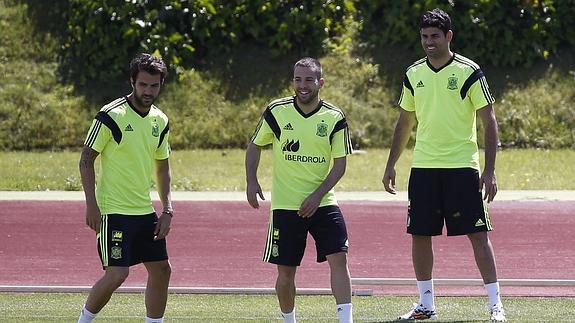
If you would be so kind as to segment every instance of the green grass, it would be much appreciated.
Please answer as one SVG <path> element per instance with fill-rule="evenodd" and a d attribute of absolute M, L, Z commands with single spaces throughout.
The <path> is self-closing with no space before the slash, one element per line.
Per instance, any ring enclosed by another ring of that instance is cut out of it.
<path fill-rule="evenodd" d="M 279 321 L 277 301 L 273 295 L 182 295 L 170 295 L 165 317 L 167 322 L 262 322 Z M 86 294 L 61 294 L 5 293 L 0 295 L 0 319 L 12 322 L 74 322 L 86 298 Z M 508 318 L 513 322 L 573 322 L 575 318 L 575 298 L 542 298 L 530 297 L 518 298 L 504 298 Z M 377 296 L 373 297 L 353 297 L 355 322 L 391 322 L 397 315 L 407 311 L 411 305 L 412 297 L 400 297 Z M 488 317 L 485 307 L 485 297 L 438 297 L 436 301 L 441 321 L 448 322 L 487 321 Z M 98 322 L 142 322 L 144 314 L 144 296 L 140 294 L 115 294 L 108 305 L 101 311 Z M 296 303 L 298 320 L 309 322 L 335 322 L 337 315 L 335 311 L 334 302 L 332 296 L 297 296 Z"/>
<path fill-rule="evenodd" d="M 575 150 L 504 150 L 499 152 L 497 162 L 498 188 L 504 190 L 575 190 Z M 65 152 L 0 152 L 0 190 L 20 190 L 24 191 L 51 190 L 81 190 L 81 183 L 77 167 L 80 151 L 67 151 Z M 229 150 L 200 150 L 174 151 L 171 158 L 173 190 L 204 191 L 240 191 L 245 190 L 244 151 L 239 149 Z M 336 188 L 341 191 L 378 191 L 383 189 L 381 178 L 389 150 L 381 149 L 370 149 L 363 153 L 350 156 L 346 174 Z M 400 159 L 397 166 L 397 186 L 399 190 L 406 190 L 412 151 L 407 149 Z M 271 150 L 263 150 L 259 171 L 260 183 L 265 191 L 271 189 Z"/>

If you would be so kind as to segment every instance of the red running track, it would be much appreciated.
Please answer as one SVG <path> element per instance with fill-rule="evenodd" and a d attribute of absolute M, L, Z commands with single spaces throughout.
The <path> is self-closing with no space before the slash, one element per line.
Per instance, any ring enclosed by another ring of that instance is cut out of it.
<path fill-rule="evenodd" d="M 176 213 L 168 240 L 168 245 L 173 272 L 171 286 L 190 287 L 274 287 L 275 267 L 260 260 L 266 235 L 269 203 L 254 211 L 244 202 L 215 202 L 175 201 Z M 95 235 L 84 223 L 84 203 L 75 201 L 0 201 L 0 285 L 92 285 L 103 273 L 97 254 Z M 490 235 L 495 251 L 500 279 L 575 279 L 575 202 L 552 202 L 536 201 L 514 202 L 503 201 L 491 203 L 490 212 L 495 229 Z M 350 239 L 349 265 L 353 277 L 414 278 L 410 252 L 410 236 L 405 233 L 405 202 L 340 202 L 346 218 Z M 441 237 L 434 238 L 435 261 L 434 278 L 481 278 L 474 262 L 471 246 L 466 237 Z M 329 276 L 327 263 L 315 264 L 315 249 L 310 237 L 302 266 L 298 269 L 297 286 L 301 288 L 329 288 Z M 510 295 L 557 296 L 575 296 L 575 287 L 513 287 L 503 287 L 503 294 Z M 437 295 L 484 295 L 484 290 L 479 286 L 437 286 Z M 375 293 L 402 295 L 416 293 L 416 286 L 375 286 Z M 144 286 L 147 277 L 143 266 L 135 266 L 124 286 Z"/>

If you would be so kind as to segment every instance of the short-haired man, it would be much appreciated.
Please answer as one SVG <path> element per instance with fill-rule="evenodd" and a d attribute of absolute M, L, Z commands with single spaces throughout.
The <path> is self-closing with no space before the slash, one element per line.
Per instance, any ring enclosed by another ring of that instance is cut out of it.
<path fill-rule="evenodd" d="M 346 157 L 352 150 L 346 119 L 342 111 L 333 105 L 320 99 L 319 92 L 324 83 L 321 65 L 315 58 L 304 58 L 295 63 L 293 75 L 294 96 L 276 100 L 270 103 L 264 112 L 248 146 L 246 154 L 247 199 L 252 208 L 259 208 L 257 195 L 264 199 L 257 177 L 257 172 L 262 146 L 272 145 L 273 157 L 272 209 L 263 260 L 277 265 L 278 272 L 276 290 L 284 322 L 295 322 L 295 274 L 304 254 L 308 231 L 316 241 L 317 262 L 328 261 L 331 272 L 331 287 L 336 300 L 339 322 L 352 322 L 351 284 L 347 261 L 348 239 L 345 222 L 334 195 L 333 188 L 344 174 L 346 166 Z"/>
<path fill-rule="evenodd" d="M 168 259 L 165 237 L 169 234 L 173 212 L 170 198 L 169 137 L 169 128 L 167 116 L 153 104 L 159 93 L 167 73 L 166 65 L 160 58 L 141 53 L 130 63 L 130 79 L 133 93 L 105 105 L 96 115 L 85 141 L 79 165 L 86 201 L 86 224 L 97 233 L 98 250 L 105 273 L 101 279 L 93 286 L 79 318 L 78 323 L 91 322 L 99 311 L 106 305 L 114 291 L 121 285 L 128 276 L 130 267 L 142 262 L 148 271 L 148 281 L 145 294 L 146 314 L 145 323 L 163 322 L 171 269 Z M 158 193 L 163 207 L 160 217 L 156 215 L 150 199 L 150 186 L 155 163 Z M 97 186 L 95 179 L 94 160 L 101 154 L 101 165 Z"/>
<path fill-rule="evenodd" d="M 497 123 L 492 105 L 494 101 L 482 71 L 476 63 L 450 50 L 450 43 L 453 36 L 450 17 L 441 9 L 435 9 L 423 15 L 420 21 L 420 31 L 421 43 L 427 57 L 417 61 L 407 69 L 399 102 L 401 109 L 382 181 L 387 192 L 395 194 L 395 165 L 410 136 L 413 126 L 417 123 L 417 132 L 408 191 L 409 200 L 407 230 L 412 236 L 412 257 L 420 298 L 414 309 L 398 318 L 405 320 L 436 319 L 432 277 L 433 261 L 432 236 L 441 235 L 445 221 L 448 236 L 467 235 L 473 248 L 476 262 L 483 279 L 488 295 L 492 321 L 505 321 L 505 315 L 500 297 L 493 249 L 487 234 L 493 228 L 484 201 L 491 202 L 497 193 L 495 170 L 495 160 L 498 137 Z M 479 177 L 479 155 L 476 137 L 476 113 L 481 118 L 485 129 L 485 167 Z M 481 191 L 484 187 L 485 193 L 483 199 Z"/>

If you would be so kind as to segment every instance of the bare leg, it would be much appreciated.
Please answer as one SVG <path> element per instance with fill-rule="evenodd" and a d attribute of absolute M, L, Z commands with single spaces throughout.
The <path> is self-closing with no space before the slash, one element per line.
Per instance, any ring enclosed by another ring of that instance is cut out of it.
<path fill-rule="evenodd" d="M 417 281 L 423 281 L 432 279 L 433 261 L 433 252 L 431 236 L 412 235 L 412 261 Z"/>
<path fill-rule="evenodd" d="M 337 304 L 344 304 L 351 303 L 351 282 L 350 275 L 347 264 L 347 254 L 344 252 L 341 252 L 329 255 L 328 254 L 327 259 L 330 267 L 331 277 L 331 288 Z"/>
<path fill-rule="evenodd" d="M 281 311 L 284 313 L 288 313 L 292 312 L 294 308 L 296 291 L 295 284 L 295 276 L 297 267 L 291 266 L 278 265 L 278 274 L 275 287 Z"/>
<path fill-rule="evenodd" d="M 85 305 L 87 310 L 95 314 L 99 312 L 107 304 L 113 293 L 125 280 L 129 274 L 129 267 L 107 267 L 103 277 L 95 283 L 91 290 Z"/>
<path fill-rule="evenodd" d="M 475 260 L 484 282 L 486 284 L 497 282 L 496 264 L 494 255 L 493 248 L 489 239 L 487 232 L 478 232 L 476 233 L 468 234 L 468 237 L 472 245 L 475 257 Z"/>
<path fill-rule="evenodd" d="M 171 272 L 171 268 L 167 259 L 162 261 L 146 262 L 144 264 L 148 272 L 148 280 L 145 295 L 146 313 L 149 318 L 160 318 L 164 316 L 167 300 L 168 289 Z"/>

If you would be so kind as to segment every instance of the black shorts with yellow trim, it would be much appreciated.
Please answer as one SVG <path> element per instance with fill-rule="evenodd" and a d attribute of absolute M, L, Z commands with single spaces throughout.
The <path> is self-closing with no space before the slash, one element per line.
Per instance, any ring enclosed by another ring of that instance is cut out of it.
<path fill-rule="evenodd" d="M 407 232 L 414 235 L 433 236 L 442 234 L 444 223 L 447 229 L 447 236 L 464 235 L 477 232 L 492 231 L 492 224 L 487 211 L 487 207 L 482 198 L 482 194 L 479 190 L 479 171 L 472 168 L 455 168 L 451 169 L 441 168 L 412 168 L 409 181 L 408 194 L 409 202 L 407 222 Z"/>
<path fill-rule="evenodd" d="M 168 255 L 166 245 L 166 240 L 162 239 L 154 241 L 154 231 L 159 217 L 154 213 L 143 215 L 132 215 L 112 214 L 102 215 L 100 231 L 98 235 L 98 252 L 104 269 L 109 266 L 128 267 L 141 263 L 155 261 L 168 260 Z"/>
<path fill-rule="evenodd" d="M 336 253 L 348 251 L 348 237 L 345 223 L 342 212 L 337 205 L 321 206 L 310 218 L 303 218 L 298 215 L 296 210 L 289 210 L 277 209 L 271 211 L 268 233 L 264 253 L 263 260 L 274 264 L 290 266 L 299 266 L 303 257 L 306 246 L 308 231 L 315 240 L 317 255 L 317 262 L 323 262 L 327 260 L 326 256 Z"/>

